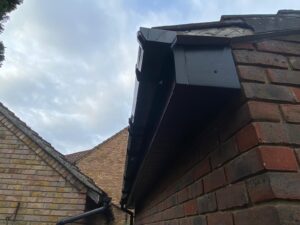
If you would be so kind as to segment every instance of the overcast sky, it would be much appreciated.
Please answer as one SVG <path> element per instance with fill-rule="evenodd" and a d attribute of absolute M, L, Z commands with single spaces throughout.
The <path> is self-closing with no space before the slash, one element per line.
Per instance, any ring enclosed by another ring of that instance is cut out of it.
<path fill-rule="evenodd" d="M 6 23 L 4 32 L 0 37 L 6 46 L 5 61 L 0 69 L 0 101 L 13 111 L 32 128 L 48 141 L 58 150 L 64 153 L 68 153 L 91 148 L 126 126 L 131 112 L 135 73 L 134 72 L 138 46 L 136 39 L 136 32 L 140 26 L 148 27 L 183 23 L 200 22 L 219 20 L 220 16 L 228 14 L 276 13 L 280 9 L 300 9 L 300 0 L 277 1 L 273 0 L 179 0 L 125 0 L 24 0 L 23 4 L 10 15 L 10 20 Z"/>

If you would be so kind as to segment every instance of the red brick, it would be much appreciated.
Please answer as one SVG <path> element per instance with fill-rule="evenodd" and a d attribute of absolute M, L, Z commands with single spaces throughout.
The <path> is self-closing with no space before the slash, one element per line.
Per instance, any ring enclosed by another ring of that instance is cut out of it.
<path fill-rule="evenodd" d="M 184 215 L 184 209 L 183 205 L 178 205 L 174 207 L 175 213 L 176 211 L 177 218 L 183 217 Z"/>
<path fill-rule="evenodd" d="M 248 204 L 248 200 L 247 191 L 244 183 L 237 183 L 239 184 L 230 185 L 217 191 L 216 193 L 218 208 L 222 210 L 227 209 L 244 206 Z"/>
<path fill-rule="evenodd" d="M 254 45 L 251 43 L 235 43 L 231 45 L 232 49 L 240 49 L 253 50 L 255 49 Z"/>
<path fill-rule="evenodd" d="M 296 200 L 300 200 L 300 173 L 283 173 L 273 172 L 271 173 L 266 173 L 252 178 L 247 181 L 248 192 L 252 202 L 256 203 L 276 199 Z"/>
<path fill-rule="evenodd" d="M 289 87 L 282 86 L 270 84 L 249 83 L 242 83 L 244 93 L 246 98 L 254 100 L 270 100 L 277 101 L 294 102 L 294 97 L 291 92 L 289 88 Z"/>
<path fill-rule="evenodd" d="M 294 95 L 297 102 L 300 102 L 300 88 L 291 88 L 292 92 Z"/>
<path fill-rule="evenodd" d="M 300 71 L 281 70 L 279 69 L 267 69 L 267 73 L 271 83 L 278 84 L 284 84 L 295 85 L 300 84 Z"/>
<path fill-rule="evenodd" d="M 300 57 L 290 57 L 289 60 L 293 69 L 298 69 L 299 71 L 300 67 Z"/>
<path fill-rule="evenodd" d="M 277 105 L 276 104 L 264 102 L 251 101 L 247 103 L 250 113 L 252 119 L 257 120 L 272 121 L 276 122 L 281 120 L 279 109 Z"/>
<path fill-rule="evenodd" d="M 210 163 L 209 158 L 207 158 L 203 160 L 194 167 L 193 172 L 193 176 L 195 181 L 207 174 L 211 171 L 211 167 Z"/>
<path fill-rule="evenodd" d="M 290 144 L 294 144 L 299 145 L 300 143 L 300 125 L 298 124 L 286 124 L 287 134 L 288 132 L 289 142 Z"/>
<path fill-rule="evenodd" d="M 243 152 L 257 145 L 258 145 L 259 141 L 257 135 L 255 127 L 254 128 L 253 124 L 250 124 L 240 130 L 237 134 L 236 137 L 237 144 L 239 151 Z"/>
<path fill-rule="evenodd" d="M 300 221 L 300 208 L 299 204 L 281 204 L 277 206 L 276 207 L 277 211 L 282 225 L 298 225 Z"/>
<path fill-rule="evenodd" d="M 267 206 L 261 206 L 236 212 L 234 214 L 234 218 L 235 224 L 240 225 L 254 225 L 252 224 L 259 225 L 298 225 L 300 220 L 300 206 L 296 204 L 279 204 L 281 205 Z"/>
<path fill-rule="evenodd" d="M 283 104 L 285 105 L 281 105 L 281 109 L 283 113 L 285 121 L 295 123 L 300 123 L 300 105 L 295 105 Z"/>
<path fill-rule="evenodd" d="M 198 215 L 200 216 L 195 216 L 191 218 L 192 220 L 192 225 L 207 225 L 205 216 L 202 216 Z"/>
<path fill-rule="evenodd" d="M 163 215 L 164 219 L 168 220 L 173 219 L 177 217 L 176 210 L 176 208 L 174 207 L 172 208 L 168 208 L 170 209 L 165 210 L 165 214 L 164 217 Z M 152 214 L 150 218 L 154 217 L 153 216 Z M 151 218 L 150 221 L 151 223 Z"/>
<path fill-rule="evenodd" d="M 251 150 L 240 156 L 235 159 L 226 166 L 226 172 L 229 182 L 234 182 L 248 176 L 253 175 L 259 172 L 264 170 L 287 171 L 297 171 L 297 165 L 294 153 L 289 148 L 285 147 L 281 147 L 271 146 L 273 147 L 266 146 L 262 146 Z"/>
<path fill-rule="evenodd" d="M 179 225 L 179 221 L 175 219 L 175 220 L 168 221 L 168 225 Z"/>
<path fill-rule="evenodd" d="M 260 155 L 258 153 L 257 148 L 256 148 L 247 152 L 236 158 L 227 165 L 226 166 L 226 171 L 227 177 L 229 182 L 234 182 L 250 175 L 252 175 L 264 170 L 264 167 L 262 163 Z"/>
<path fill-rule="evenodd" d="M 238 149 L 234 138 L 231 138 L 226 142 L 222 144 L 221 148 L 218 149 L 212 153 L 211 158 L 211 163 L 213 168 L 219 167 L 220 166 L 227 161 L 238 155 Z"/>
<path fill-rule="evenodd" d="M 286 129 L 283 125 L 283 124 L 278 123 L 264 122 L 255 122 L 253 124 L 256 130 L 258 138 L 260 143 L 270 143 L 274 144 L 285 143 L 289 143 L 289 140 Z"/>
<path fill-rule="evenodd" d="M 165 207 L 168 208 L 173 206 L 177 204 L 177 195 L 175 194 L 169 197 L 165 200 Z"/>
<path fill-rule="evenodd" d="M 182 190 L 178 192 L 178 194 L 177 198 L 179 203 L 183 202 L 189 199 L 189 195 L 188 188 L 186 188 L 182 189 Z"/>
<path fill-rule="evenodd" d="M 243 50 L 234 50 L 233 52 L 235 59 L 236 62 L 239 63 L 251 64 L 256 65 L 271 66 L 283 68 L 288 68 L 288 64 L 286 58 L 282 56 L 277 54 L 260 52 Z"/>
<path fill-rule="evenodd" d="M 194 216 L 185 218 L 181 218 L 180 221 L 180 225 L 207 225 L 205 216 L 203 216 L 197 215 L 199 216 Z M 162 225 L 168 225 L 168 222 L 167 222 Z"/>
<path fill-rule="evenodd" d="M 237 68 L 239 72 L 239 77 L 240 75 L 241 79 L 251 81 L 255 81 L 264 83 L 266 79 L 266 73 L 264 68 L 252 66 L 238 65 Z"/>
<path fill-rule="evenodd" d="M 179 220 L 179 224 L 182 225 L 193 225 L 193 221 L 192 221 L 191 217 L 187 217 L 189 218 L 182 218 Z M 167 223 L 163 222 L 163 225 L 164 225 Z"/>
<path fill-rule="evenodd" d="M 257 49 L 263 51 L 277 53 L 284 54 L 291 54 L 300 55 L 300 45 L 299 43 L 295 43 L 283 41 L 268 40 L 266 41 L 258 42 L 256 45 Z"/>
<path fill-rule="evenodd" d="M 239 211 L 235 213 L 234 214 L 234 220 L 236 225 L 282 225 L 279 218 L 278 213 L 276 208 L 272 206 L 262 206 L 260 207 L 256 207 L 244 210 Z"/>
<path fill-rule="evenodd" d="M 214 171 L 205 177 L 204 177 L 203 181 L 204 185 L 204 192 L 207 192 L 205 193 L 212 191 L 225 185 L 226 185 L 226 180 L 224 170 L 225 169 L 221 168 Z"/>
<path fill-rule="evenodd" d="M 189 197 L 190 198 L 194 198 L 199 196 L 203 194 L 203 184 L 202 180 L 199 180 L 195 182 L 188 187 Z"/>
<path fill-rule="evenodd" d="M 293 171 L 297 171 L 298 167 L 297 164 L 296 157 L 292 149 L 287 147 L 266 146 L 262 146 L 260 147 L 259 148 L 260 153 L 263 163 L 264 167 L 268 170 Z"/>
<path fill-rule="evenodd" d="M 191 199 L 193 200 L 190 200 L 184 203 L 184 212 L 185 216 L 188 216 L 197 214 L 197 203 L 196 199 Z"/>
<path fill-rule="evenodd" d="M 165 209 L 167 210 L 163 211 L 162 218 L 165 220 L 169 219 L 173 216 L 170 215 L 170 209 Z"/>
<path fill-rule="evenodd" d="M 295 149 L 296 155 L 298 160 L 299 166 L 300 164 L 300 149 L 298 148 L 299 149 Z"/>
<path fill-rule="evenodd" d="M 207 215 L 207 221 L 208 225 L 233 225 L 233 221 L 231 213 L 225 212 L 226 213 L 219 212 L 217 213 L 212 213 Z"/>
<path fill-rule="evenodd" d="M 210 212 L 216 211 L 217 207 L 216 199 L 215 194 L 216 193 L 210 193 L 208 194 L 207 194 L 198 198 L 197 200 L 198 206 L 198 211 L 200 214 Z"/>

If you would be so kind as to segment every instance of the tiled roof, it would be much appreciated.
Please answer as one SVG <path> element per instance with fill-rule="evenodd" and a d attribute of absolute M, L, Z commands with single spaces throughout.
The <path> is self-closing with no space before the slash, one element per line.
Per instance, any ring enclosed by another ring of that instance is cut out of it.
<path fill-rule="evenodd" d="M 127 128 L 128 127 L 124 128 L 110 137 L 105 140 L 96 146 L 89 150 L 86 150 L 73 153 L 65 155 L 65 157 L 70 163 L 75 164 L 79 161 L 84 158 L 89 154 L 98 149 L 103 145 L 113 139 L 125 130 L 129 129 Z"/>
<path fill-rule="evenodd" d="M 66 159 L 71 163 L 74 164 L 82 158 L 94 150 L 92 148 L 91 150 L 87 150 L 73 153 L 71 154 L 65 155 Z"/>

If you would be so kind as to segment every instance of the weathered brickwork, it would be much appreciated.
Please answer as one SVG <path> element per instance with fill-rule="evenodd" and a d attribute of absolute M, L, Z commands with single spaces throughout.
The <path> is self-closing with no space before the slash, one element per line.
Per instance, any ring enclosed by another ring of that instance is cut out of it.
<path fill-rule="evenodd" d="M 121 210 L 119 206 L 118 207 L 114 205 L 112 205 L 112 209 L 114 216 L 114 220 L 112 221 L 111 222 L 112 225 L 129 225 L 130 217 L 129 219 L 129 214 L 128 214 Z"/>
<path fill-rule="evenodd" d="M 93 149 L 87 154 L 76 162 L 76 164 L 84 174 L 92 178 L 95 183 L 102 189 L 112 198 L 112 202 L 118 206 L 121 198 L 123 176 L 124 172 L 127 146 L 128 134 L 127 127 L 99 145 Z M 122 225 L 126 224 L 126 221 L 129 221 L 128 215 L 117 207 L 113 205 L 112 207 L 114 212 L 115 220 L 112 222 L 117 225 Z"/>
<path fill-rule="evenodd" d="M 128 134 L 127 127 L 98 146 L 89 154 L 83 158 L 79 160 L 76 164 L 80 169 L 83 173 L 92 178 L 97 185 L 105 190 L 112 199 L 112 203 L 119 204 L 121 197 L 121 193 L 125 162 L 127 146 Z"/>
<path fill-rule="evenodd" d="M 299 169 L 300 157 L 299 145 L 300 141 L 300 39 L 289 38 L 290 41 L 272 40 L 259 41 L 255 43 L 245 43 L 232 46 L 237 69 L 242 86 L 242 93 L 237 102 L 222 112 L 216 122 L 187 146 L 182 146 L 183 150 L 178 154 L 177 159 L 166 171 L 162 179 L 158 179 L 148 196 L 136 205 L 136 224 L 141 225 L 242 225 L 293 225 L 300 224 L 300 173 Z"/>
<path fill-rule="evenodd" d="M 14 224 L 23 225 L 54 225 L 60 219 L 78 214 L 84 212 L 86 201 L 86 188 L 68 174 L 67 171 L 43 151 L 25 135 L 21 132 L 3 116 L 0 113 L 0 224 L 5 224 L 8 217 L 13 219 L 18 203 L 20 205 L 15 218 L 16 222 Z M 11 222 L 6 223 L 12 224 Z"/>

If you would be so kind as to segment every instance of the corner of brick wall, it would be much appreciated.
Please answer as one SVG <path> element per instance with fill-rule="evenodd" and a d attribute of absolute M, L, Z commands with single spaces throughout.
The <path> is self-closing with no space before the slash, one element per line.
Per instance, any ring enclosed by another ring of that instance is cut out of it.
<path fill-rule="evenodd" d="M 181 155 L 181 159 L 172 167 L 163 180 L 157 181 L 157 185 L 154 189 L 136 208 L 136 224 L 141 225 L 151 224 L 156 225 L 182 225 L 186 224 L 203 225 L 293 225 L 300 224 L 300 174 L 299 170 L 300 152 L 300 38 L 292 41 L 272 40 L 266 40 L 255 43 L 245 43 L 232 46 L 234 56 L 242 87 L 242 104 L 232 109 L 228 115 L 224 114 L 220 119 L 220 126 L 209 128 L 210 132 L 200 137 Z"/>

